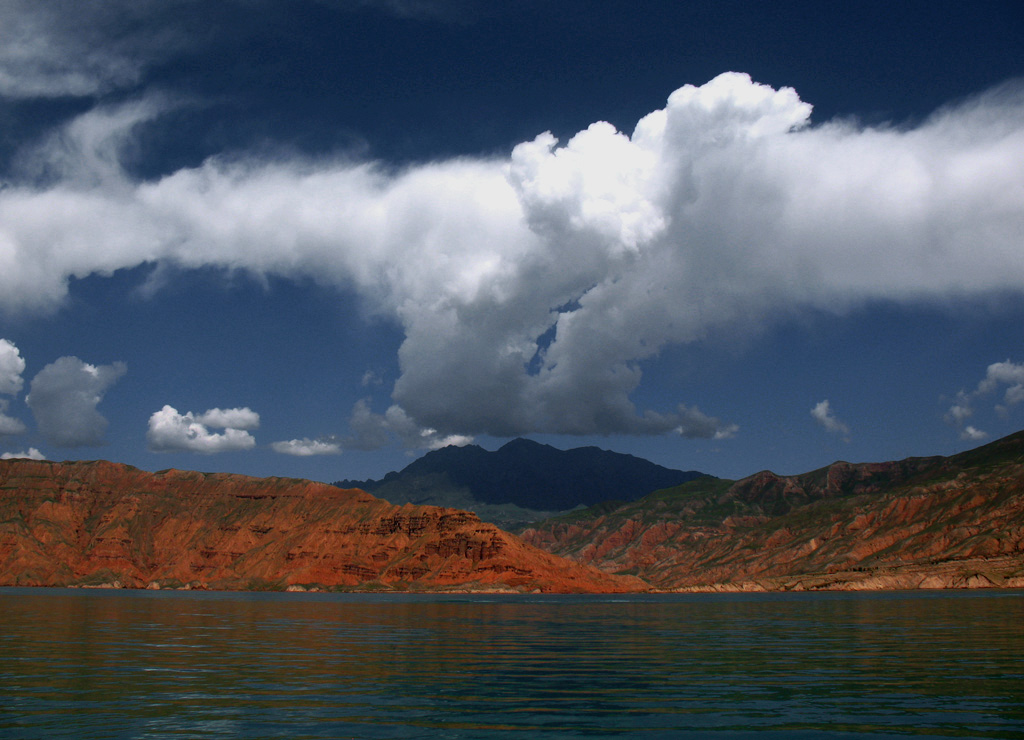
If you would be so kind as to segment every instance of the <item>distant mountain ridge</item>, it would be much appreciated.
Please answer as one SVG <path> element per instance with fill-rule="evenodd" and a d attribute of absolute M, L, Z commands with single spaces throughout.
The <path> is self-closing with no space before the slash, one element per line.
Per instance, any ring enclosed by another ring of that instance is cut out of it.
<path fill-rule="evenodd" d="M 451 446 L 430 452 L 398 472 L 390 472 L 381 480 L 342 480 L 334 484 L 343 488 L 359 488 L 396 504 L 408 503 L 455 506 L 476 511 L 483 519 L 506 525 L 517 517 L 528 520 L 537 512 L 560 512 L 610 501 L 631 502 L 659 489 L 679 485 L 706 475 L 700 472 L 673 470 L 632 455 L 608 451 L 592 446 L 564 450 L 518 437 L 492 453 L 477 445 Z"/>
<path fill-rule="evenodd" d="M 738 481 L 703 476 L 629 502 L 607 501 L 523 528 L 518 538 L 466 511 L 408 504 L 397 506 L 363 492 L 309 481 L 170 470 L 152 473 L 110 462 L 0 461 L 0 585 L 164 588 L 571 592 L 962 588 L 1024 588 L 1024 431 L 957 455 L 875 463 L 837 463 L 801 475 L 782 476 L 766 470 Z M 445 461 L 470 461 L 454 475 L 467 475 L 498 455 L 475 448 L 464 455 L 450 448 L 415 467 L 422 474 L 391 479 L 427 495 L 450 476 Z M 499 478 L 513 483 L 547 469 L 539 463 Z M 525 451 L 532 461 L 533 444 L 519 442 L 507 454 Z"/>
<path fill-rule="evenodd" d="M 639 576 L 656 588 L 675 590 L 905 589 L 914 588 L 1024 587 L 1024 431 L 952 457 L 920 457 L 890 462 L 853 464 L 842 461 L 804 474 L 783 477 L 766 470 L 738 481 L 705 478 L 667 489 L 623 505 L 601 505 L 540 522 L 519 533 L 524 540 L 550 552 L 615 573 Z"/>

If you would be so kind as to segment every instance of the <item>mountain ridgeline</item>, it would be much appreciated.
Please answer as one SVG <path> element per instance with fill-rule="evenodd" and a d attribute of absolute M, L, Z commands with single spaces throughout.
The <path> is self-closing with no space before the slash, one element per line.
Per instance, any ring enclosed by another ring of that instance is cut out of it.
<path fill-rule="evenodd" d="M 874 463 L 838 462 L 802 475 L 781 476 L 767 470 L 737 481 L 704 476 L 659 488 L 659 475 L 691 476 L 627 456 L 587 448 L 564 452 L 520 439 L 493 453 L 476 448 L 449 448 L 432 453 L 376 485 L 419 496 L 449 495 L 506 514 L 517 503 L 480 503 L 474 496 L 556 509 L 597 500 L 595 505 L 517 527 L 518 537 L 467 511 L 406 503 L 396 506 L 363 491 L 301 480 L 171 470 L 152 473 L 109 462 L 0 461 L 0 585 L 237 589 L 570 592 L 967 588 L 1024 588 L 1024 431 L 957 455 Z"/>
<path fill-rule="evenodd" d="M 801 475 L 783 476 L 764 471 L 738 481 L 705 478 L 653 493 L 633 503 L 592 507 L 535 524 L 519 533 L 525 541 L 552 553 L 602 568 L 605 572 L 641 577 L 654 588 L 670 590 L 769 590 L 1024 587 L 1024 431 L 952 457 L 920 457 L 891 462 L 850 464 L 842 461 Z"/>
<path fill-rule="evenodd" d="M 673 470 L 634 456 L 590 447 L 563 450 L 525 439 L 514 439 L 492 453 L 474 444 L 461 447 L 450 446 L 428 453 L 399 472 L 390 472 L 381 480 L 342 480 L 334 484 L 342 488 L 359 488 L 395 504 L 409 503 L 456 507 L 476 512 L 482 519 L 504 526 L 538 520 L 550 514 L 612 501 L 625 502 L 634 501 L 656 490 L 679 485 L 706 476 L 701 472 Z"/>

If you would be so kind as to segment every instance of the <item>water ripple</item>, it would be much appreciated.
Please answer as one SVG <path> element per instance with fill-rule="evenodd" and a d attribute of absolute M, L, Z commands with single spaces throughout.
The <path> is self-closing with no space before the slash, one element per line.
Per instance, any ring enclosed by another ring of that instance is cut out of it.
<path fill-rule="evenodd" d="M 0 738 L 114 738 L 392 738 L 633 737 L 740 738 L 769 733 L 788 738 L 1018 738 L 1024 733 L 1024 600 L 1020 592 L 619 597 L 437 597 L 294 594 L 219 594 L 0 589 Z"/>

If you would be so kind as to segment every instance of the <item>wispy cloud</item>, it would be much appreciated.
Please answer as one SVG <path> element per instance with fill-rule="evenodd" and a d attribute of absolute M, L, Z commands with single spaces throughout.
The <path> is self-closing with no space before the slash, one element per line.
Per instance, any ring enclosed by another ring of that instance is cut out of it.
<path fill-rule="evenodd" d="M 349 424 L 351 435 L 341 441 L 341 445 L 346 449 L 367 450 L 379 449 L 390 444 L 397 438 L 408 449 L 438 449 L 448 446 L 463 446 L 474 441 L 473 436 L 458 434 L 443 434 L 432 428 L 424 428 L 414 420 L 398 405 L 392 405 L 382 414 L 372 412 L 368 399 L 361 399 L 354 405 Z"/>
<path fill-rule="evenodd" d="M 484 10 L 493 5 L 493 2 L 481 2 L 477 0 L 319 0 L 336 8 L 370 8 L 399 17 L 442 21 L 450 23 L 466 24 L 472 21 Z"/>
<path fill-rule="evenodd" d="M 0 6 L 0 94 L 13 98 L 36 97 L 90 96 L 130 87 L 138 82 L 146 67 L 170 57 L 195 44 L 203 35 L 190 28 L 189 5 L 194 9 L 202 5 L 196 0 L 105 0 L 101 2 L 81 2 L 77 0 L 5 0 Z"/>
<path fill-rule="evenodd" d="M 338 441 L 330 439 L 315 439 L 304 438 L 273 442 L 270 446 L 276 453 L 302 457 L 321 455 L 330 455 L 341 454 L 342 446 Z"/>
<path fill-rule="evenodd" d="M 693 439 L 726 439 L 734 437 L 739 430 L 739 425 L 724 423 L 717 418 L 708 416 L 695 407 L 688 408 L 681 404 L 674 415 L 669 417 L 678 423 L 672 431 L 682 437 Z M 651 411 L 646 414 L 651 419 Z"/>
<path fill-rule="evenodd" d="M 995 403 L 994 410 L 1001 415 L 1008 416 L 1010 408 L 1024 401 L 1024 363 L 1017 363 L 1007 360 L 1002 362 L 992 363 L 987 367 L 985 375 L 972 391 L 959 390 L 945 417 L 947 422 L 961 428 L 961 438 L 968 440 L 979 440 L 989 436 L 986 432 L 966 424 L 967 420 L 973 417 L 978 399 L 1002 392 L 1002 403 Z"/>
<path fill-rule="evenodd" d="M 209 30 L 224 18 L 218 12 L 234 6 L 233 32 L 242 36 L 256 32 L 258 23 L 247 26 L 245 18 L 258 18 L 276 0 L 227 0 L 215 5 L 202 0 L 104 0 L 100 2 L 77 0 L 5 0 L 0 5 L 0 94 L 10 98 L 85 97 L 114 93 L 137 86 L 149 69 L 179 57 L 185 57 L 215 42 Z M 491 4 L 468 0 L 318 0 L 335 11 L 374 10 L 397 17 L 465 24 L 492 10 Z"/>
<path fill-rule="evenodd" d="M 361 385 L 364 387 L 379 386 L 383 384 L 383 378 L 376 372 L 372 370 L 368 370 L 364 372 L 361 381 Z"/>
<path fill-rule="evenodd" d="M 848 440 L 850 432 L 849 427 L 837 417 L 831 407 L 829 400 L 825 399 L 817 404 L 811 409 L 810 414 L 816 422 L 829 432 L 841 435 L 844 439 Z"/>

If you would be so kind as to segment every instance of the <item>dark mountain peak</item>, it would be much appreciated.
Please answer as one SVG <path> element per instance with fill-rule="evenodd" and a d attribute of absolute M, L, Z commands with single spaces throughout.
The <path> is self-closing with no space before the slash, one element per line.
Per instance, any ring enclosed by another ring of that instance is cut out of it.
<path fill-rule="evenodd" d="M 496 452 L 515 452 L 519 453 L 524 452 L 535 452 L 542 449 L 553 450 L 557 450 L 554 447 L 525 438 L 519 437 L 509 441 L 500 447 Z"/>
<path fill-rule="evenodd" d="M 590 447 L 565 450 L 524 438 L 515 438 L 492 453 L 476 445 L 448 447 L 428 453 L 397 473 L 389 473 L 383 481 L 340 481 L 339 485 L 361 488 L 388 497 L 388 488 L 418 480 L 415 487 L 420 497 L 425 486 L 442 485 L 467 491 L 476 502 L 495 505 L 512 504 L 524 508 L 545 511 L 567 510 L 580 505 L 591 505 L 608 500 L 633 501 L 657 489 L 670 487 L 705 475 L 700 472 L 672 470 L 633 456 Z"/>
<path fill-rule="evenodd" d="M 474 454 L 480 452 L 486 452 L 486 450 L 480 446 L 475 444 L 458 445 L 450 444 L 427 452 L 424 456 L 440 456 L 454 454 Z"/>
<path fill-rule="evenodd" d="M 492 454 L 478 445 L 471 444 L 462 446 L 451 445 L 428 452 L 402 470 L 401 473 L 412 472 L 420 473 L 437 472 L 444 472 L 453 466 L 458 468 L 468 464 L 472 465 Z"/>

